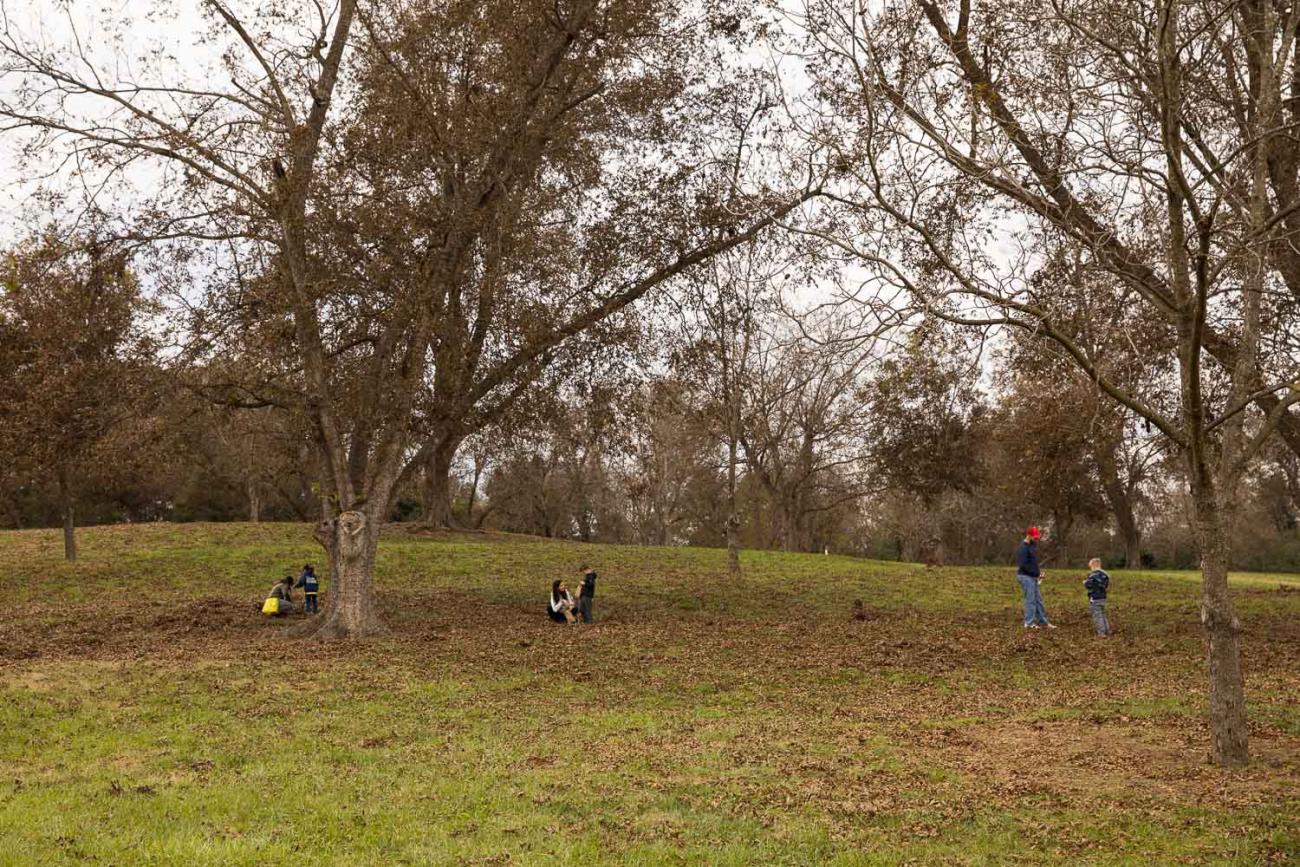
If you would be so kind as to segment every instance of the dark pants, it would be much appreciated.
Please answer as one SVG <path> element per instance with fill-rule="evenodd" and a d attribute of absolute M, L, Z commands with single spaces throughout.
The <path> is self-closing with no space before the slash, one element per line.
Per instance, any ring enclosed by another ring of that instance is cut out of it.
<path fill-rule="evenodd" d="M 588 623 L 593 622 L 592 607 L 593 597 L 589 596 L 581 596 L 578 600 L 578 612 L 583 622 Z"/>
<path fill-rule="evenodd" d="M 304 592 L 304 609 L 306 613 L 319 613 L 318 600 L 318 592 Z"/>

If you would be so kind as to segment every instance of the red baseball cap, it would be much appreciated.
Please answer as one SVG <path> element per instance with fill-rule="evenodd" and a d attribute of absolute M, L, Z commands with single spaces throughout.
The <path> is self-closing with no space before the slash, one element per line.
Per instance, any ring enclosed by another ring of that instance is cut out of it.
<path fill-rule="evenodd" d="M 1028 537 L 1036 540 L 1041 538 L 1041 533 L 1040 529 L 1036 526 L 1030 526 L 1027 531 L 1027 535 Z"/>

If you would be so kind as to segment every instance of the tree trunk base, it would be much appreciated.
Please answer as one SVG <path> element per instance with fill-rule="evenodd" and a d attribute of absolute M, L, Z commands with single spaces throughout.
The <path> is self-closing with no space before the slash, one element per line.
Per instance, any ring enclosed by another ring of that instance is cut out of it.
<path fill-rule="evenodd" d="M 341 618 L 330 617 L 321 622 L 313 621 L 304 625 L 308 627 L 302 634 L 303 638 L 320 641 L 329 641 L 349 639 L 357 640 L 388 637 L 393 633 L 388 627 L 376 618 L 372 622 L 351 626 L 343 623 Z"/>
<path fill-rule="evenodd" d="M 360 639 L 384 636 L 389 633 L 379 616 L 373 597 L 373 582 L 376 552 L 381 524 L 379 518 L 351 509 L 318 525 L 315 535 L 330 556 L 331 567 L 330 580 L 332 584 L 322 614 L 303 625 L 303 637 L 319 640 Z"/>

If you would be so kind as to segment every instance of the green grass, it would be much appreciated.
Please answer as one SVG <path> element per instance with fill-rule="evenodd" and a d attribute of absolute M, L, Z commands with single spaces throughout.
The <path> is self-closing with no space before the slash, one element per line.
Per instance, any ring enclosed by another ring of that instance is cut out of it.
<path fill-rule="evenodd" d="M 1226 772 L 1206 764 L 1203 657 L 1195 575 L 1116 572 L 1110 611 L 1120 634 L 1105 642 L 1090 637 L 1080 573 L 1052 572 L 1046 584 L 1047 605 L 1062 629 L 1029 635 L 1019 629 L 1017 588 L 1007 569 L 933 568 L 820 556 L 747 552 L 743 578 L 728 578 L 723 551 L 574 545 L 519 538 L 392 531 L 381 547 L 378 587 L 391 638 L 322 645 L 288 638 L 284 622 L 261 619 L 256 607 L 275 577 L 321 559 L 306 527 L 293 525 L 160 525 L 82 530 L 80 563 L 62 563 L 57 532 L 0 533 L 0 860 L 0 864 L 727 864 L 1290 863 L 1300 855 L 1300 593 L 1296 576 L 1233 576 L 1242 623 L 1254 760 L 1246 771 Z M 551 626 L 541 614 L 551 579 L 575 576 L 585 559 L 601 571 L 595 628 Z M 868 620 L 850 617 L 853 599 L 866 605 Z"/>

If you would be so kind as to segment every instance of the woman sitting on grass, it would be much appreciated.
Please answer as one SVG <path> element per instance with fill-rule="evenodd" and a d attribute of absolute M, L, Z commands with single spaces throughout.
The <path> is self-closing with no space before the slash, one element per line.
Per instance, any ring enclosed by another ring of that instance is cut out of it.
<path fill-rule="evenodd" d="M 576 604 L 562 579 L 553 582 L 550 601 L 547 611 L 549 617 L 553 622 L 571 624 L 575 622 L 574 611 Z"/>

